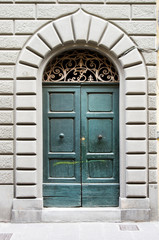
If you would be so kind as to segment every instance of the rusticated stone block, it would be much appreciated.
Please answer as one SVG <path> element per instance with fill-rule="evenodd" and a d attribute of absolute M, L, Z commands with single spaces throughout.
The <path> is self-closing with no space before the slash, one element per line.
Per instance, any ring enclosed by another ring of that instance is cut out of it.
<path fill-rule="evenodd" d="M 3 184 L 12 184 L 13 182 L 13 170 L 0 170 L 0 183 Z"/>
<path fill-rule="evenodd" d="M 127 184 L 126 187 L 126 196 L 129 197 L 146 197 L 147 195 L 147 185 L 145 184 Z"/>
<path fill-rule="evenodd" d="M 13 111 L 0 111 L 0 124 L 12 124 L 13 122 Z"/>
<path fill-rule="evenodd" d="M 129 153 L 146 153 L 147 149 L 147 144 L 146 140 L 126 140 L 126 152 Z"/>
<path fill-rule="evenodd" d="M 131 95 L 126 96 L 126 109 L 130 110 L 133 109 L 135 110 L 140 109 L 144 110 L 146 107 L 147 103 L 146 99 L 144 95 Z"/>
<path fill-rule="evenodd" d="M 0 79 L 13 79 L 14 75 L 14 67 L 12 66 L 0 66 Z"/>
<path fill-rule="evenodd" d="M 0 139 L 13 139 L 13 126 L 0 126 Z"/>
<path fill-rule="evenodd" d="M 13 109 L 13 97 L 11 96 L 0 96 L 0 109 Z"/>
<path fill-rule="evenodd" d="M 0 20 L 0 34 L 13 34 L 13 21 L 9 20 Z"/>
<path fill-rule="evenodd" d="M 27 95 L 29 96 L 17 96 L 17 109 L 36 109 L 36 96 L 31 96 Z"/>
<path fill-rule="evenodd" d="M 17 51 L 9 51 L 5 50 L 7 51 L 0 51 L 0 63 L 3 64 L 12 64 L 16 63 L 16 62 L 18 55 L 19 52 Z"/>
<path fill-rule="evenodd" d="M 129 139 L 145 139 L 147 134 L 146 133 L 146 125 L 127 125 L 126 128 L 126 138 Z"/>
<path fill-rule="evenodd" d="M 134 65 L 136 66 L 131 66 L 127 68 L 125 68 L 125 78 L 127 79 L 131 79 L 129 80 L 133 79 L 137 79 L 136 80 L 140 79 L 144 79 L 146 75 L 145 68 L 144 64 L 142 63 L 143 64 Z"/>
<path fill-rule="evenodd" d="M 37 84 L 35 80 L 18 80 L 16 83 L 16 88 L 17 94 L 28 94 L 28 93 L 32 94 L 36 94 L 36 84 Z"/>
<path fill-rule="evenodd" d="M 32 4 L 27 4 L 23 5 L 19 4 L 13 5 L 15 4 L 1 4 L 1 7 L 0 18 L 8 19 L 9 18 L 21 18 L 19 19 L 24 18 L 29 18 L 33 19 L 35 16 L 35 6 Z"/>
<path fill-rule="evenodd" d="M 148 93 L 151 94 L 156 94 L 156 81 L 148 81 Z"/>
<path fill-rule="evenodd" d="M 28 66 L 27 64 L 27 66 L 23 64 L 19 64 L 17 68 L 17 79 L 29 79 L 27 78 L 31 79 L 29 78 L 33 79 L 36 79 L 37 73 L 37 68 Z"/>
<path fill-rule="evenodd" d="M 146 123 L 147 119 L 147 112 L 144 110 L 127 110 L 126 113 L 126 123 Z"/>
<path fill-rule="evenodd" d="M 147 66 L 148 74 L 148 79 L 155 79 L 157 76 L 157 71 L 156 66 Z"/>
<path fill-rule="evenodd" d="M 31 124 L 35 124 L 36 122 L 36 111 L 32 110 L 32 111 L 23 110 L 25 111 L 17 111 L 16 113 L 16 117 L 17 123 L 24 123 L 29 124 L 27 123 Z"/>
<path fill-rule="evenodd" d="M 7 154 L 13 153 L 13 141 L 0 141 L 0 153 L 9 153 Z"/>
<path fill-rule="evenodd" d="M 141 4 L 143 5 L 132 5 L 132 19 L 155 19 L 156 17 L 156 6 L 154 5 L 145 5 Z"/>
<path fill-rule="evenodd" d="M 7 49 L 21 49 L 28 38 L 28 36 L 7 36 L 3 37 L 5 36 L 0 36 L 0 47 L 1 51 L 3 48 L 3 50 L 5 49 L 9 50 Z"/>
<path fill-rule="evenodd" d="M 16 180 L 17 184 L 36 184 L 37 181 L 36 176 L 36 170 L 32 171 L 24 171 L 18 170 L 16 173 Z"/>
<path fill-rule="evenodd" d="M 149 111 L 149 119 L 148 117 L 149 123 L 156 123 L 157 121 L 157 112 L 155 111 L 151 111 L 153 110 Z"/>
<path fill-rule="evenodd" d="M 0 94 L 13 94 L 13 81 L 1 81 L 0 79 Z"/>
<path fill-rule="evenodd" d="M 149 125 L 149 139 L 156 139 L 157 137 L 157 125 Z"/>
<path fill-rule="evenodd" d="M 136 93 L 137 94 L 141 94 L 146 93 L 147 89 L 147 82 L 144 80 L 137 80 L 137 84 L 136 85 L 136 80 L 127 80 L 125 83 L 126 88 L 125 90 L 126 94 L 132 94 Z"/>
<path fill-rule="evenodd" d="M 35 185 L 31 186 L 17 186 L 16 189 L 16 194 L 17 198 L 21 197 L 25 198 L 32 197 L 37 197 L 37 186 Z"/>
<path fill-rule="evenodd" d="M 5 169 L 9 168 L 9 169 L 13 168 L 13 156 L 5 155 L 0 155 L 0 169 Z"/>
<path fill-rule="evenodd" d="M 137 170 L 131 169 L 133 170 L 127 170 L 126 173 L 126 182 L 129 183 L 146 183 L 147 179 L 147 177 L 146 170 L 140 169 L 141 170 L 135 169 Z"/>
<path fill-rule="evenodd" d="M 17 126 L 16 131 L 16 138 L 19 139 L 36 139 L 36 126 Z"/>
<path fill-rule="evenodd" d="M 156 109 L 157 108 L 156 97 L 157 96 L 149 96 L 148 99 L 148 105 L 149 109 Z"/>
<path fill-rule="evenodd" d="M 147 164 L 147 155 L 145 154 L 140 154 L 136 155 L 138 154 L 133 154 L 131 155 L 127 154 L 126 157 L 126 167 L 130 169 L 131 168 L 135 169 L 135 168 L 139 169 L 137 168 L 146 168 Z"/>
<path fill-rule="evenodd" d="M 155 140 L 149 140 L 149 153 L 156 153 L 157 151 L 157 141 Z"/>
<path fill-rule="evenodd" d="M 36 141 L 17 141 L 16 146 L 17 154 L 36 154 Z"/>
<path fill-rule="evenodd" d="M 149 168 L 157 168 L 157 155 L 155 154 L 149 154 Z"/>
<path fill-rule="evenodd" d="M 153 170 L 151 170 L 153 169 L 149 170 L 149 183 L 157 183 L 158 175 L 157 169 Z"/>
<path fill-rule="evenodd" d="M 37 163 L 37 157 L 35 156 L 17 156 L 16 159 L 16 168 L 19 169 L 36 169 Z"/>

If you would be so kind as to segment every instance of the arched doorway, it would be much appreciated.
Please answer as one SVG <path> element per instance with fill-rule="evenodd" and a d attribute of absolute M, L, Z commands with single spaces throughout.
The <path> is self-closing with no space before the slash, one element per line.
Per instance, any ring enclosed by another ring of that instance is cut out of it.
<path fill-rule="evenodd" d="M 51 59 L 44 70 L 43 79 L 43 132 L 44 140 L 43 147 L 44 151 L 43 162 L 44 169 L 43 184 L 44 207 L 77 207 L 118 206 L 119 192 L 119 133 L 118 120 L 119 112 L 118 90 L 119 78 L 118 73 L 114 65 L 110 59 L 96 52 L 85 50 L 73 50 L 62 53 L 60 56 Z"/>
<path fill-rule="evenodd" d="M 42 91 L 41 82 L 44 69 L 49 58 L 65 49 L 84 48 L 95 49 L 100 52 L 107 54 L 114 63 L 117 68 L 120 78 L 120 115 L 119 119 L 120 125 L 120 201 L 119 208 L 98 208 L 92 210 L 79 208 L 73 208 L 72 221 L 81 221 L 112 220 L 112 216 L 114 221 L 127 220 L 132 220 L 136 221 L 141 220 L 140 213 L 143 219 L 147 220 L 150 214 L 148 202 L 153 199 L 153 191 L 148 192 L 148 186 L 147 178 L 148 170 L 147 166 L 148 138 L 147 134 L 148 120 L 155 118 L 155 111 L 151 111 L 149 118 L 147 114 L 147 74 L 145 62 L 135 43 L 131 39 L 118 25 L 80 10 L 79 11 L 69 15 L 52 21 L 36 32 L 26 43 L 18 57 L 15 72 L 16 94 L 15 99 L 16 116 L 15 133 L 21 132 L 28 133 L 20 136 L 16 135 L 16 165 L 20 164 L 20 168 L 15 169 L 15 177 L 18 180 L 15 185 L 15 196 L 12 214 L 14 221 L 39 221 L 39 215 L 40 213 L 41 221 L 53 221 L 70 221 L 70 209 L 53 209 L 43 209 L 43 186 L 42 182 L 43 162 L 43 138 L 42 134 L 43 130 L 42 121 Z M 137 131 L 144 124 L 145 131 Z M 109 83 L 102 83 L 109 87 Z M 23 181 L 20 176 L 25 176 Z M 89 83 L 89 85 L 93 87 L 93 83 Z M 41 213 L 37 212 L 40 207 Z M 150 146 L 153 141 L 149 141 Z M 91 212 L 91 216 L 86 213 Z M 109 214 L 110 210 L 113 214 Z"/>

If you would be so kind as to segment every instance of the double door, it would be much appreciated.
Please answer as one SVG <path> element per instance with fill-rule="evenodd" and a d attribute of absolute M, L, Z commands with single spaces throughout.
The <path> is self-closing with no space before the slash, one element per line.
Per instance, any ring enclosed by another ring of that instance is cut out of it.
<path fill-rule="evenodd" d="M 43 195 L 45 207 L 91 207 L 118 206 L 119 192 L 119 147 L 118 110 L 119 106 L 118 95 L 118 86 L 85 86 L 65 86 L 59 85 L 52 87 L 43 86 L 43 137 L 44 141 L 43 146 L 44 157 L 43 166 Z"/>

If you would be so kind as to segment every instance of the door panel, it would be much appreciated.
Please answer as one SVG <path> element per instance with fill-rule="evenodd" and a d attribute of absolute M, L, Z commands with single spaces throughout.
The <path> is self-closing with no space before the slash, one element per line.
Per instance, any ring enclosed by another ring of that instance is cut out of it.
<path fill-rule="evenodd" d="M 99 159 L 96 159 L 92 160 L 88 160 L 88 174 L 89 178 L 112 178 L 113 176 L 113 161 L 108 159 L 106 160 Z"/>
<path fill-rule="evenodd" d="M 75 129 L 74 128 L 74 118 L 70 118 L 66 117 L 68 118 L 51 118 L 49 122 L 50 132 L 49 130 L 50 140 L 49 138 L 50 146 L 50 152 L 73 152 L 74 150 L 75 139 L 74 138 L 74 133 Z"/>
<path fill-rule="evenodd" d="M 52 178 L 75 178 L 75 159 L 50 159 L 49 162 L 49 177 Z"/>
<path fill-rule="evenodd" d="M 112 119 L 94 118 L 96 119 L 87 119 L 88 133 L 88 152 L 93 153 L 99 153 L 112 152 Z"/>
<path fill-rule="evenodd" d="M 119 205 L 119 185 L 117 184 L 95 184 L 83 184 L 82 187 L 82 206 L 85 207 L 115 207 Z"/>
<path fill-rule="evenodd" d="M 60 207 L 81 206 L 81 187 L 80 154 L 80 87 L 69 88 L 61 87 L 56 88 L 44 87 L 43 92 L 43 108 L 44 114 L 43 118 L 44 132 L 43 131 L 44 139 L 44 181 L 43 185 L 44 205 L 45 207 L 56 206 Z"/>
<path fill-rule="evenodd" d="M 85 207 L 110 206 L 118 206 L 119 191 L 118 166 L 119 162 L 118 123 L 118 86 L 90 86 L 62 87 L 62 85 L 57 87 L 45 87 L 43 92 L 44 96 L 43 106 L 44 112 L 44 181 L 43 187 L 44 197 L 44 206 L 49 207 L 53 206 L 58 207 L 70 207 L 81 206 Z"/>
<path fill-rule="evenodd" d="M 87 98 L 88 104 L 88 108 L 89 112 L 108 112 L 112 110 L 112 93 L 97 93 L 93 92 L 95 93 L 88 93 Z"/>
<path fill-rule="evenodd" d="M 70 112 L 74 110 L 74 101 L 75 103 L 74 97 L 74 93 L 65 93 L 61 92 L 57 93 L 58 92 L 54 93 L 56 92 L 52 93 L 50 93 L 50 111 L 55 112 Z M 61 100 L 62 98 L 62 102 Z"/>
<path fill-rule="evenodd" d="M 44 206 L 47 207 L 74 207 L 81 206 L 81 185 L 77 184 L 44 184 L 43 188 L 44 196 Z"/>

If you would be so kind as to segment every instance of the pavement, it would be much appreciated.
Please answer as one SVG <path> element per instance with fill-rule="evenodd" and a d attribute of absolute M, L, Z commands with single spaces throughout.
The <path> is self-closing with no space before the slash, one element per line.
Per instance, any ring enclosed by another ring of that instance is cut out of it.
<path fill-rule="evenodd" d="M 13 223 L 0 223 L 0 240 L 151 240 L 151 239 L 155 240 L 159 240 L 159 222 L 140 222 L 134 223 L 130 222 L 116 223 L 109 223 L 105 222 L 97 223 L 82 222 L 78 223 L 31 223 L 27 224 Z"/>

